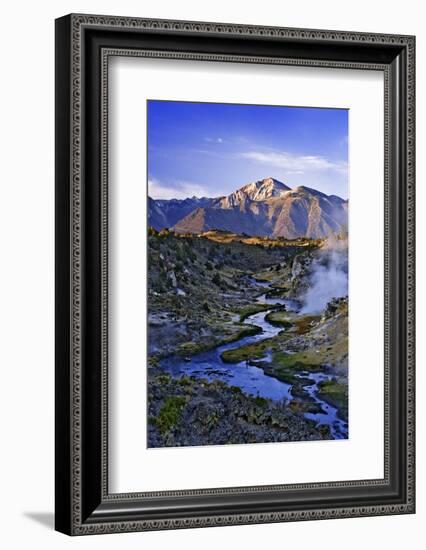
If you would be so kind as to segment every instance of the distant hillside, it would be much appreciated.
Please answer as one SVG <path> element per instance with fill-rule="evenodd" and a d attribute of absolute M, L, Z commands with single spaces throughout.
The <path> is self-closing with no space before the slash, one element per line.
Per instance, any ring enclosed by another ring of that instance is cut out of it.
<path fill-rule="evenodd" d="M 170 228 L 181 220 L 195 209 L 201 207 L 209 206 L 215 200 L 210 198 L 200 198 L 194 197 L 185 199 L 155 200 L 148 196 L 148 223 L 157 230 L 161 230 L 163 228 Z"/>
<path fill-rule="evenodd" d="M 155 228 L 170 227 L 176 232 L 185 233 L 199 233 L 215 229 L 260 236 L 281 237 L 289 239 L 304 237 L 315 239 L 347 231 L 347 216 L 348 202 L 335 195 L 327 195 L 312 188 L 301 186 L 294 189 L 273 178 L 266 178 L 241 187 L 226 197 L 178 200 L 162 201 L 149 200 L 149 224 Z"/>

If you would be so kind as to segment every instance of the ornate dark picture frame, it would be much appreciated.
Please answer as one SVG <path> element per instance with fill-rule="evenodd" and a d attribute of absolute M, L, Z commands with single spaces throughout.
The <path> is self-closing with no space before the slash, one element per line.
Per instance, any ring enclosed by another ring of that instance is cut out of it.
<path fill-rule="evenodd" d="M 74 535 L 302 520 L 414 513 L 414 226 L 415 40 L 413 36 L 388 35 L 179 21 L 157 20 L 72 14 L 56 20 L 56 530 Z M 237 487 L 148 493 L 110 494 L 108 490 L 107 445 L 108 424 L 107 283 L 107 195 L 108 191 L 107 148 L 108 101 L 107 92 L 108 58 L 115 55 L 200 60 L 382 70 L 385 81 L 385 318 L 385 392 L 384 479 L 288 485 Z"/>

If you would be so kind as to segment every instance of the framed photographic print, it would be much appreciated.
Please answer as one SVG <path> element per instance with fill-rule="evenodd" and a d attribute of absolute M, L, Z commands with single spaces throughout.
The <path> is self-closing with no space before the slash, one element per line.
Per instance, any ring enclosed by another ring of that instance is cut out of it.
<path fill-rule="evenodd" d="M 414 37 L 72 14 L 56 20 L 56 529 L 70 535 L 414 513 L 414 107 Z"/>

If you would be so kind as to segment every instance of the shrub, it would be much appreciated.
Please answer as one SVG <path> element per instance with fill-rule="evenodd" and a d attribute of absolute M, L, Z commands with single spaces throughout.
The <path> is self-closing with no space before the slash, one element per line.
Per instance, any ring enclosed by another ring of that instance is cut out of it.
<path fill-rule="evenodd" d="M 266 406 L 268 402 L 265 398 L 258 396 L 255 397 L 255 402 L 258 406 L 262 407 Z"/>
<path fill-rule="evenodd" d="M 179 421 L 181 416 L 182 410 L 186 403 L 185 397 L 181 396 L 167 396 L 165 399 L 162 407 L 156 417 L 150 417 L 150 422 L 156 426 L 162 434 L 169 432 Z"/>

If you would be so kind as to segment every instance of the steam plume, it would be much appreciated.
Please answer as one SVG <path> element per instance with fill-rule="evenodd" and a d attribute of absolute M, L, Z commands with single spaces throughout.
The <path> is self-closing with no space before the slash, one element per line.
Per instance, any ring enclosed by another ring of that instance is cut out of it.
<path fill-rule="evenodd" d="M 329 237 L 322 247 L 319 254 L 312 262 L 309 286 L 303 297 L 303 302 L 302 313 L 318 313 L 323 311 L 327 304 L 333 298 L 347 296 L 348 292 L 348 243 L 347 238 L 343 238 Z"/>

